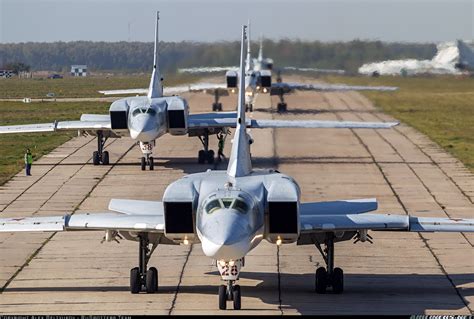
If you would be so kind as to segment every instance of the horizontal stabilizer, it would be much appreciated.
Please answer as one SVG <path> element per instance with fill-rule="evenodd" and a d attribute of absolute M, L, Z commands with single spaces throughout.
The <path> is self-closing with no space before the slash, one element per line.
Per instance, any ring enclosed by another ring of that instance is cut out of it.
<path fill-rule="evenodd" d="M 115 199 L 111 199 L 109 203 L 109 210 L 125 214 L 132 215 L 152 215 L 163 216 L 164 212 L 163 203 L 159 201 L 151 201 L 135 200 Z"/>

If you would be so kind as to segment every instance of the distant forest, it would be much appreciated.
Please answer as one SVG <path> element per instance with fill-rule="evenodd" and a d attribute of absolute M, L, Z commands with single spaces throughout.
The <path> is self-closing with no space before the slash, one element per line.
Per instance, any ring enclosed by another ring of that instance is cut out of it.
<path fill-rule="evenodd" d="M 72 42 L 0 44 L 0 67 L 14 63 L 23 63 L 30 66 L 32 71 L 39 70 L 48 70 L 62 72 L 69 72 L 71 64 L 86 64 L 90 72 L 99 71 L 143 72 L 150 71 L 153 59 L 153 43 L 135 42 L 103 42 L 78 41 Z M 366 41 L 356 40 L 348 42 L 331 42 L 288 40 L 284 39 L 278 41 L 268 40 L 264 41 L 264 57 L 271 57 L 274 61 L 275 67 L 284 66 L 329 68 L 344 69 L 351 73 L 357 72 L 358 67 L 367 62 L 404 58 L 431 59 L 436 53 L 436 44 L 392 43 L 387 43 L 379 41 Z M 160 42 L 160 65 L 164 72 L 174 72 L 178 68 L 201 66 L 221 66 L 238 65 L 240 42 L 229 42 L 204 43 L 188 42 Z M 252 57 L 258 57 L 258 43 L 254 42 L 252 46 Z"/>

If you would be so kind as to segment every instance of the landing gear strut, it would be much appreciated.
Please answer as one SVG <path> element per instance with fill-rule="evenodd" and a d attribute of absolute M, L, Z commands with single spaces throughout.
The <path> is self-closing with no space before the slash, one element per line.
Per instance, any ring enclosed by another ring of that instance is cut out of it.
<path fill-rule="evenodd" d="M 321 247 L 320 243 L 315 244 L 317 248 L 321 254 L 326 264 L 326 268 L 320 267 L 316 270 L 315 281 L 315 291 L 320 294 L 325 293 L 328 287 L 332 287 L 333 293 L 339 294 L 342 293 L 344 288 L 343 271 L 341 268 L 334 268 L 334 234 L 329 232 L 326 238 L 324 251 Z"/>
<path fill-rule="evenodd" d="M 108 151 L 103 151 L 104 146 L 106 141 L 107 141 L 107 137 L 104 137 L 103 132 L 98 130 L 97 135 L 97 151 L 94 151 L 92 156 L 93 162 L 94 165 L 98 165 L 102 163 L 104 165 L 108 165 L 109 163 L 109 155 Z"/>
<path fill-rule="evenodd" d="M 234 310 L 241 310 L 241 290 L 240 285 L 235 284 L 239 277 L 241 267 L 244 265 L 244 260 L 242 259 L 231 262 L 225 262 L 221 261 L 217 262 L 218 270 L 221 276 L 222 280 L 226 281 L 227 285 L 220 285 L 218 290 L 219 304 L 219 309 L 224 310 L 227 308 L 227 301 L 232 301 Z"/>
<path fill-rule="evenodd" d="M 248 103 L 247 105 L 246 103 L 246 112 L 253 112 L 253 105 L 252 103 Z"/>
<path fill-rule="evenodd" d="M 130 274 L 130 290 L 132 294 L 136 294 L 140 292 L 144 288 L 147 293 L 156 293 L 158 289 L 158 271 L 155 267 L 151 267 L 147 270 L 147 265 L 150 258 L 153 252 L 158 245 L 154 243 L 151 249 L 149 247 L 150 243 L 146 234 L 139 234 L 139 267 L 135 267 L 131 269 Z"/>
<path fill-rule="evenodd" d="M 141 170 L 146 170 L 146 166 L 148 165 L 150 170 L 154 170 L 154 160 L 152 155 L 152 151 L 155 145 L 155 141 L 154 141 L 146 143 L 140 142 L 140 147 L 144 156 L 141 159 Z"/>
<path fill-rule="evenodd" d="M 214 103 L 212 105 L 212 111 L 222 111 L 222 103 L 219 102 L 219 98 L 220 98 L 219 94 L 219 90 L 217 89 L 215 89 L 214 92 Z"/>
<path fill-rule="evenodd" d="M 204 149 L 199 151 L 198 154 L 198 162 L 199 164 L 203 164 L 207 161 L 210 165 L 214 163 L 214 152 L 213 150 L 209 150 L 209 133 L 206 129 L 204 136 L 199 136 L 199 138 L 204 148 Z"/>
<path fill-rule="evenodd" d="M 278 98 L 279 96 L 280 101 L 277 105 L 277 111 L 278 113 L 282 113 L 287 112 L 287 105 L 285 101 L 284 100 L 284 93 L 283 88 L 280 88 L 278 94 Z"/>

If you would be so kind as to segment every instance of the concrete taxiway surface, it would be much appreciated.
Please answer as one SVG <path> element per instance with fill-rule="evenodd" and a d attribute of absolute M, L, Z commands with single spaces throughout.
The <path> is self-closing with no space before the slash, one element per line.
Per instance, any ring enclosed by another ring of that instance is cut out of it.
<path fill-rule="evenodd" d="M 472 234 L 446 233 L 432 234 L 373 232 L 374 244 L 345 242 L 336 244 L 336 265 L 345 271 L 345 293 L 340 295 L 328 294 L 319 295 L 314 292 L 314 271 L 323 261 L 315 247 L 290 245 L 276 246 L 264 242 L 248 255 L 241 277 L 243 311 L 219 311 L 217 291 L 220 280 L 210 259 L 204 256 L 199 244 L 187 246 L 158 246 L 149 264 L 159 269 L 159 293 L 132 295 L 129 291 L 129 270 L 138 264 L 138 246 L 136 242 L 101 243 L 103 232 L 70 232 L 65 233 L 28 233 L 0 234 L 0 313 L 31 314 L 204 314 L 213 313 L 238 314 L 472 314 L 474 301 L 474 238 Z M 305 129 L 251 130 L 255 141 L 251 149 L 255 167 L 273 167 L 294 177 L 301 187 L 303 201 L 377 197 L 380 212 L 445 217 L 473 217 L 474 177 L 462 164 L 412 128 L 402 125 L 391 130 Z M 61 214 L 68 212 L 105 212 L 110 198 L 160 200 L 167 184 L 185 174 L 202 171 L 213 166 L 197 164 L 196 156 L 201 146 L 197 138 L 166 136 L 156 142 L 155 171 L 141 171 L 138 163 L 141 153 L 130 139 L 109 140 L 107 147 L 112 162 L 112 166 L 93 166 L 90 159 L 96 143 L 92 138 L 77 137 L 62 145 L 33 165 L 32 177 L 25 177 L 22 172 L 0 188 L 0 217 Z M 385 121 L 394 120 L 377 111 L 368 100 L 355 92 L 333 93 L 304 92 L 287 96 L 289 114 L 277 115 L 274 110 L 278 99 L 260 95 L 252 117 L 265 118 Z M 213 98 L 203 94 L 187 94 L 192 112 L 209 111 Z M 234 110 L 235 96 L 222 98 L 225 110 Z M 224 153 L 230 153 L 230 137 Z M 216 149 L 216 140 L 213 136 L 211 148 Z"/>

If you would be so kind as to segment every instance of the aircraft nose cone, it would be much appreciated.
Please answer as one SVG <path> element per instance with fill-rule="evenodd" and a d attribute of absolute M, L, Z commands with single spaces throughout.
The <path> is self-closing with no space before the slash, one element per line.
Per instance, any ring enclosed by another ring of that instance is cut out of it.
<path fill-rule="evenodd" d="M 131 138 L 139 140 L 143 142 L 147 142 L 151 141 L 155 139 L 157 134 L 157 129 L 156 125 L 153 120 L 148 114 L 142 114 L 137 116 L 131 121 L 130 134 Z"/>
<path fill-rule="evenodd" d="M 211 257 L 218 259 L 238 259 L 244 257 L 250 248 L 250 228 L 245 217 L 240 213 L 231 209 L 222 209 L 215 212 L 209 217 L 201 231 L 202 236 L 201 240 L 202 244 L 202 248 L 205 255 Z"/>

